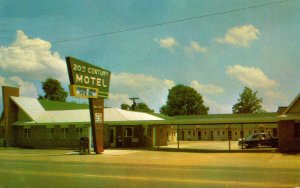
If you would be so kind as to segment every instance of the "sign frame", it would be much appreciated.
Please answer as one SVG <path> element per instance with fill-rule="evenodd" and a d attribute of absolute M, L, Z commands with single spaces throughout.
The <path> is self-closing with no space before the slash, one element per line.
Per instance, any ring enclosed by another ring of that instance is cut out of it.
<path fill-rule="evenodd" d="M 77 87 L 88 88 L 93 89 L 93 88 L 98 90 L 97 97 L 100 98 L 108 98 L 109 94 L 110 79 L 111 73 L 111 72 L 105 69 L 96 66 L 75 58 L 73 57 L 68 56 L 66 58 L 68 73 L 69 71 L 70 88 Z M 71 95 L 71 96 L 87 98 L 94 98 L 96 97 L 85 96 L 81 96 Z M 70 94 L 74 94 L 73 90 L 70 90 Z"/>
<path fill-rule="evenodd" d="M 77 85 L 69 85 L 69 87 L 70 95 L 75 97 L 82 98 L 98 98 L 98 92 L 99 92 L 98 88 L 94 88 L 88 87 Z M 90 90 L 95 90 L 95 95 L 91 95 L 89 91 Z M 85 90 L 85 92 L 84 93 L 78 92 L 78 88 L 79 89 Z M 88 94 L 83 94 L 86 93 Z"/>

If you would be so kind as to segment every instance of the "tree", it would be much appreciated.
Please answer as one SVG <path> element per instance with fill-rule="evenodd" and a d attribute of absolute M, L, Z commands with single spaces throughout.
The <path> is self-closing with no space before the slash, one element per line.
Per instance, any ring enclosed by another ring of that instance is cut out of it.
<path fill-rule="evenodd" d="M 259 113 L 264 112 L 266 111 L 262 110 L 262 105 L 263 99 L 257 97 L 257 91 L 253 92 L 251 88 L 245 87 L 243 91 L 240 95 L 240 97 L 238 100 L 238 101 L 232 108 L 233 113 Z"/>
<path fill-rule="evenodd" d="M 167 114 L 166 105 L 162 105 L 164 106 L 161 106 L 160 111 L 161 114 Z"/>
<path fill-rule="evenodd" d="M 47 78 L 45 82 L 42 82 L 42 89 L 44 90 L 45 94 L 45 96 L 39 96 L 39 98 L 48 99 L 46 100 L 61 101 L 66 101 L 66 96 L 67 98 L 68 94 L 61 85 L 61 84 L 58 80 L 50 78 Z"/>
<path fill-rule="evenodd" d="M 135 107 L 135 111 L 144 112 L 148 113 L 152 113 L 155 111 L 152 109 L 150 109 L 146 103 L 138 103 Z"/>
<path fill-rule="evenodd" d="M 155 111 L 152 109 L 150 109 L 146 103 L 136 103 L 131 106 L 127 104 L 123 104 L 125 103 L 121 104 L 121 109 L 126 110 L 136 111 L 141 112 L 152 113 Z"/>
<path fill-rule="evenodd" d="M 125 110 L 129 110 L 130 109 L 130 105 L 126 104 L 122 103 L 124 104 L 121 104 L 121 109 Z"/>
<path fill-rule="evenodd" d="M 190 87 L 186 86 L 180 84 L 175 86 L 169 90 L 168 98 L 167 101 L 166 105 L 165 105 L 160 108 L 160 112 L 166 115 L 172 116 L 179 115 L 190 115 L 207 114 L 209 109 L 209 108 L 204 105 L 203 102 L 204 102 L 202 96 L 194 89 Z"/>

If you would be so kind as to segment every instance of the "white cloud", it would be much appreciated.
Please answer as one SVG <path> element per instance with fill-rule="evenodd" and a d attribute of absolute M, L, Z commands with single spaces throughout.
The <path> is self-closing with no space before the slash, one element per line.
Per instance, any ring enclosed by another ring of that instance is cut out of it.
<path fill-rule="evenodd" d="M 225 114 L 232 113 L 232 106 L 228 104 L 220 104 L 213 100 L 208 99 L 206 96 L 203 96 L 204 104 L 209 107 L 209 114 Z"/>
<path fill-rule="evenodd" d="M 9 46 L 0 46 L 1 56 L 1 61 L 0 68 L 8 73 L 14 74 L 22 77 L 25 76 L 32 79 L 43 81 L 48 77 L 51 77 L 57 79 L 65 84 L 68 80 L 65 60 L 61 59 L 60 55 L 56 52 L 52 53 L 50 49 L 51 49 L 51 43 L 47 41 L 37 38 L 32 39 L 27 36 L 24 32 L 19 30 L 17 34 L 16 40 Z"/>
<path fill-rule="evenodd" d="M 38 96 L 38 94 L 37 89 L 33 83 L 25 81 L 22 78 L 18 77 L 13 77 L 5 78 L 0 76 L 0 86 L 1 84 L 0 91 L 0 110 L 3 106 L 2 91 L 2 86 L 7 86 L 18 87 L 20 91 L 20 96 L 30 97 L 37 98 Z"/>
<path fill-rule="evenodd" d="M 235 65 L 233 66 L 229 66 L 227 69 L 227 74 L 234 77 L 238 80 L 243 84 L 251 88 L 272 88 L 278 86 L 279 84 L 274 80 L 269 79 L 260 68 L 250 67 L 246 67 L 239 65 Z"/>
<path fill-rule="evenodd" d="M 215 101 L 210 99 L 205 95 L 202 94 L 219 94 L 224 93 L 224 89 L 222 87 L 213 85 L 214 84 L 203 84 L 197 81 L 198 80 L 193 80 L 190 84 L 190 86 L 200 93 L 202 95 L 204 102 L 205 105 L 209 107 L 209 113 L 212 114 L 227 113 L 231 113 L 231 106 L 226 104 L 220 104 Z"/>
<path fill-rule="evenodd" d="M 270 112 L 274 112 L 277 111 L 278 106 L 285 106 L 289 105 L 290 101 L 288 101 L 288 97 L 282 93 L 277 91 L 276 91 L 269 90 L 264 92 L 263 101 L 263 108 Z"/>
<path fill-rule="evenodd" d="M 158 44 L 159 42 L 160 47 L 165 48 L 171 51 L 171 52 L 175 52 L 175 46 L 179 45 L 178 44 L 178 42 L 176 41 L 177 40 L 171 37 L 165 37 L 167 38 L 163 38 L 159 40 L 158 39 L 154 39 Z"/>
<path fill-rule="evenodd" d="M 258 29 L 252 25 L 244 25 L 242 26 L 234 27 L 229 29 L 223 38 L 220 38 L 216 39 L 217 42 L 222 43 L 226 43 L 239 46 L 248 47 L 251 41 L 256 40 L 260 34 L 260 33 L 259 29 Z"/>
<path fill-rule="evenodd" d="M 287 96 L 280 92 L 272 91 L 266 91 L 265 94 L 265 96 L 269 98 L 283 100 L 287 100 Z"/>
<path fill-rule="evenodd" d="M 110 93 L 109 96 L 109 98 L 106 103 L 108 104 L 108 106 L 112 107 L 116 107 L 120 108 L 122 103 L 127 104 L 131 105 L 132 103 L 132 102 L 129 98 L 131 97 L 127 94 L 121 93 Z"/>
<path fill-rule="evenodd" d="M 0 76 L 0 85 L 15 87 L 18 87 L 20 90 L 20 96 L 31 97 L 36 98 L 38 97 L 37 90 L 37 89 L 33 83 L 25 81 L 21 78 L 16 76 L 12 77 L 6 78 Z"/>
<path fill-rule="evenodd" d="M 11 82 L 18 87 L 19 87 L 20 91 L 20 96 L 23 96 L 36 98 L 38 97 L 37 90 L 37 89 L 33 83 L 24 81 L 22 78 L 18 77 L 9 77 L 9 82 Z"/>
<path fill-rule="evenodd" d="M 213 85 L 212 84 L 208 84 L 206 85 L 201 83 L 196 80 L 193 80 L 190 85 L 190 86 L 196 90 L 200 93 L 206 93 L 215 94 L 224 93 L 224 89 L 222 87 Z"/>
<path fill-rule="evenodd" d="M 168 89 L 176 85 L 172 80 L 162 79 L 157 78 L 152 76 L 147 76 L 142 74 L 122 73 L 118 74 L 112 74 L 111 77 L 111 92 L 110 90 L 111 95 L 107 101 L 108 106 L 120 107 L 121 103 L 133 104 L 129 101 L 129 97 L 138 97 L 141 99 L 137 102 L 143 102 L 147 104 L 151 108 L 158 111 L 161 106 L 165 104 L 168 93 Z"/>
<path fill-rule="evenodd" d="M 194 55 L 194 53 L 205 53 L 207 52 L 207 48 L 200 46 L 200 44 L 194 41 L 193 40 L 190 44 L 190 46 L 184 48 L 185 54 L 190 57 L 193 57 Z"/>

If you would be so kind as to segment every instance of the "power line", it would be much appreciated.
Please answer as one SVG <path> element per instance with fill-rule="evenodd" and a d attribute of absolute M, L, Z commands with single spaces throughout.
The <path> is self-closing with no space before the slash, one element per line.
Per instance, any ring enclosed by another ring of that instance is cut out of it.
<path fill-rule="evenodd" d="M 279 0 L 281 1 L 276 1 L 262 4 L 256 5 L 240 8 L 224 11 L 213 13 L 192 17 L 180 19 L 173 20 L 160 23 L 159 23 L 148 25 L 137 27 L 114 31 L 101 33 L 91 35 L 81 36 L 69 39 L 59 40 L 51 42 L 53 44 L 69 42 L 73 41 L 86 39 L 104 36 L 122 33 L 126 32 L 139 30 L 166 25 L 168 25 L 176 23 L 185 22 L 193 20 L 200 19 L 207 17 L 211 17 L 240 11 L 252 9 L 269 6 L 286 2 L 291 0 Z M 46 45 L 46 41 L 45 43 L 17 48 L 20 49 L 24 49 L 29 48 Z M 10 49 L 0 50 L 0 52 L 6 51 L 17 50 L 13 48 L 12 48 Z"/>

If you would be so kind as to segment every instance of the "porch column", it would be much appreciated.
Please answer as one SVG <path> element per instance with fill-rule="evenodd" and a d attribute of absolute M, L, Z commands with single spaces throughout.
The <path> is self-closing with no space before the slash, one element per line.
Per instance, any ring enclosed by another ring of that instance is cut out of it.
<path fill-rule="evenodd" d="M 179 125 L 176 125 L 177 129 L 177 149 L 179 149 Z"/>
<path fill-rule="evenodd" d="M 244 127 L 242 122 L 241 127 L 241 136 L 240 134 L 242 141 L 242 151 L 244 147 L 244 139 L 243 141 L 244 135 L 244 130 L 243 126 Z"/>
<path fill-rule="evenodd" d="M 157 141 L 158 151 L 160 148 L 160 128 L 161 128 L 158 124 L 157 131 L 157 135 L 158 139 L 157 137 Z"/>

